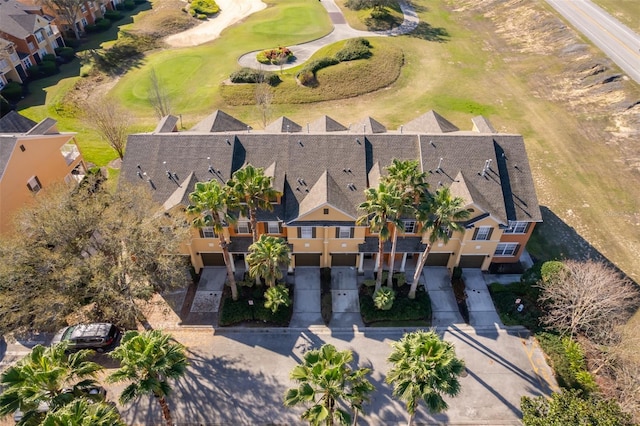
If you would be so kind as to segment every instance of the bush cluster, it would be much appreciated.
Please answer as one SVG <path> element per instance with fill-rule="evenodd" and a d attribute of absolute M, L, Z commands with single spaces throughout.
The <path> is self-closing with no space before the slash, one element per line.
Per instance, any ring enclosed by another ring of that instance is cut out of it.
<path fill-rule="evenodd" d="M 367 324 L 383 321 L 414 321 L 418 320 L 431 321 L 431 304 L 429 296 L 422 288 L 418 288 L 415 299 L 409 299 L 406 295 L 406 289 L 397 288 L 398 295 L 395 299 L 390 310 L 380 310 L 376 308 L 373 297 L 374 287 L 361 287 L 359 300 L 362 319 Z"/>
<path fill-rule="evenodd" d="M 220 8 L 214 0 L 192 0 L 190 6 L 190 11 L 192 11 L 197 15 L 203 15 L 207 16 L 209 15 L 213 15 L 219 12 Z"/>
<path fill-rule="evenodd" d="M 28 68 L 27 71 L 28 76 L 32 79 L 37 79 L 47 77 L 56 74 L 59 70 L 55 60 L 53 61 L 42 61 L 40 64 L 34 65 Z"/>
<path fill-rule="evenodd" d="M 17 82 L 14 81 L 7 83 L 4 87 L 0 92 L 0 93 L 7 101 L 15 103 L 19 101 L 23 94 L 23 89 L 22 85 Z"/>
<path fill-rule="evenodd" d="M 102 32 L 107 30 L 111 27 L 112 21 L 108 19 L 101 18 L 97 18 L 94 24 L 92 24 L 85 26 L 85 30 L 89 33 L 95 33 Z"/>
<path fill-rule="evenodd" d="M 280 58 L 286 59 L 287 62 L 293 56 L 293 52 L 286 47 L 281 46 L 276 48 L 263 50 L 257 54 L 256 58 L 258 62 L 265 64 L 272 64 L 277 63 Z"/>
<path fill-rule="evenodd" d="M 259 322 L 271 324 L 275 326 L 288 326 L 292 313 L 293 303 L 286 307 L 281 307 L 274 313 L 269 309 L 265 307 L 265 286 L 256 286 L 251 288 L 247 287 L 243 287 L 240 297 L 236 302 L 232 300 L 228 286 L 225 290 L 221 306 L 219 322 L 221 326 L 228 326 L 245 322 Z M 249 305 L 248 300 L 250 299 L 254 301 L 253 306 Z M 290 290 L 288 294 L 293 294 Z"/>
<path fill-rule="evenodd" d="M 550 360 L 559 385 L 564 388 L 574 389 L 582 391 L 588 394 L 596 389 L 595 381 L 593 377 L 587 370 L 583 351 L 580 345 L 568 337 L 562 337 L 556 334 L 544 332 L 536 335 L 538 341 Z"/>
<path fill-rule="evenodd" d="M 55 53 L 59 56 L 66 62 L 67 62 L 71 60 L 75 57 L 75 53 L 74 48 L 70 47 L 59 47 L 55 49 Z"/>
<path fill-rule="evenodd" d="M 117 10 L 107 10 L 104 14 L 104 18 L 112 21 L 116 21 L 122 19 L 123 16 L 121 12 Z"/>
<path fill-rule="evenodd" d="M 264 82 L 272 86 L 276 85 L 281 81 L 278 75 L 271 72 L 266 72 L 253 69 L 249 68 L 243 68 L 237 71 L 236 71 L 230 75 L 231 82 L 236 83 L 260 83 Z"/>
<path fill-rule="evenodd" d="M 489 289 L 497 311 L 502 321 L 506 325 L 521 325 L 533 332 L 540 330 L 541 326 L 539 320 L 542 313 L 538 304 L 539 288 L 527 282 L 519 282 L 506 285 L 495 283 L 490 284 Z M 518 305 L 523 304 L 523 309 L 518 312 Z M 520 303 L 516 304 L 517 299 L 520 299 Z"/>
<path fill-rule="evenodd" d="M 371 56 L 371 46 L 370 42 L 366 39 L 362 38 L 357 38 L 353 39 L 349 39 L 343 48 L 335 54 L 335 58 L 340 62 L 350 61 L 360 59 L 365 59 Z"/>

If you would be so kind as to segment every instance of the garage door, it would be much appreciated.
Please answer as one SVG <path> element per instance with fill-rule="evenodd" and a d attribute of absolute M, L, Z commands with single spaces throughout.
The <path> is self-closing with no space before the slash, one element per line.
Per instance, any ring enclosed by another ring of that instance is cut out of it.
<path fill-rule="evenodd" d="M 481 268 L 484 261 L 486 257 L 483 255 L 462 255 L 458 266 L 462 268 Z"/>
<path fill-rule="evenodd" d="M 223 254 L 221 253 L 200 253 L 202 258 L 203 264 L 205 266 L 225 266 Z"/>
<path fill-rule="evenodd" d="M 295 267 L 302 266 L 309 266 L 320 267 L 320 254 L 295 254 Z"/>
<path fill-rule="evenodd" d="M 333 254 L 331 257 L 332 261 L 331 265 L 332 267 L 343 266 L 356 267 L 356 262 L 357 254 Z"/>
<path fill-rule="evenodd" d="M 430 253 L 427 258 L 425 265 L 428 266 L 447 266 L 449 260 L 450 254 L 451 253 Z"/>

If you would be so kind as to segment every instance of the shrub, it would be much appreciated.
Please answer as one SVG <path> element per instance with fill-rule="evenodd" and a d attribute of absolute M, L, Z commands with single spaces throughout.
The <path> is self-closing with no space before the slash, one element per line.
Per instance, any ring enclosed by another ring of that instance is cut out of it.
<path fill-rule="evenodd" d="M 281 307 L 289 307 L 291 304 L 291 300 L 289 296 L 289 289 L 283 285 L 278 285 L 273 287 L 268 288 L 265 293 L 265 300 L 264 307 L 271 310 L 274 315 Z"/>
<path fill-rule="evenodd" d="M 22 85 L 17 82 L 14 81 L 7 83 L 4 87 L 0 92 L 4 98 L 10 102 L 14 103 L 19 101 L 22 97 L 23 93 L 23 89 Z"/>
<path fill-rule="evenodd" d="M 237 71 L 236 71 L 230 75 L 230 80 L 234 83 L 258 83 L 265 82 L 272 86 L 276 85 L 281 81 L 278 75 L 271 72 L 266 72 L 253 69 L 249 68 L 243 68 Z"/>
<path fill-rule="evenodd" d="M 75 49 L 79 47 L 81 43 L 81 41 L 74 38 L 69 39 L 65 38 L 63 38 L 65 46 Z"/>
<path fill-rule="evenodd" d="M 73 48 L 71 47 L 63 47 L 59 48 L 56 48 L 56 54 L 61 57 L 64 59 L 62 60 L 68 61 L 74 58 L 75 56 L 75 52 Z"/>
<path fill-rule="evenodd" d="M 27 69 L 27 74 L 30 78 L 35 79 L 40 78 L 40 65 L 33 65 Z"/>
<path fill-rule="evenodd" d="M 111 21 L 116 21 L 122 19 L 123 15 L 120 11 L 116 10 L 109 10 L 104 13 L 104 18 L 105 18 Z"/>
<path fill-rule="evenodd" d="M 346 42 L 344 47 L 335 54 L 336 59 L 341 62 L 367 58 L 371 56 L 370 45 L 369 41 L 363 38 L 358 38 L 354 39 L 351 39 Z"/>
<path fill-rule="evenodd" d="M 391 288 L 387 287 L 382 287 L 374 293 L 373 297 L 376 308 L 380 310 L 389 310 L 392 308 L 395 298 L 395 292 Z"/>
<path fill-rule="evenodd" d="M 96 21 L 96 24 L 98 31 L 105 31 L 111 27 L 112 23 L 109 19 L 101 19 Z"/>
<path fill-rule="evenodd" d="M 367 287 L 374 287 L 376 283 L 377 282 L 373 279 L 367 279 L 363 281 L 363 285 Z"/>
<path fill-rule="evenodd" d="M 431 303 L 428 295 L 423 288 L 419 288 L 414 299 L 409 299 L 406 297 L 397 297 L 394 301 L 392 308 L 386 311 L 377 309 L 372 296 L 373 292 L 373 288 L 369 287 L 362 287 L 359 296 L 360 308 L 363 321 L 367 324 L 374 323 L 380 321 L 425 321 L 429 322 L 431 318 Z"/>
<path fill-rule="evenodd" d="M 507 285 L 503 285 L 498 283 L 492 283 L 489 287 L 491 296 L 502 321 L 506 325 L 522 325 L 534 332 L 540 330 L 540 324 L 539 319 L 542 313 L 538 304 L 539 288 L 528 283 L 522 282 L 518 282 Z M 518 305 L 523 304 L 523 309 L 518 312 Z M 515 302 L 520 299 L 519 303 Z"/>
<path fill-rule="evenodd" d="M 100 30 L 98 30 L 98 26 L 94 24 L 89 24 L 85 26 L 84 29 L 87 33 L 96 33 Z"/>
<path fill-rule="evenodd" d="M 546 282 L 558 275 L 564 268 L 564 264 L 559 261 L 547 261 L 542 264 L 540 271 L 541 279 Z"/>
<path fill-rule="evenodd" d="M 302 71 L 308 71 L 314 74 L 321 69 L 337 64 L 339 61 L 332 57 L 323 57 L 318 59 L 317 59 L 310 62 L 304 67 Z"/>
<path fill-rule="evenodd" d="M 393 278 L 395 282 L 395 284 L 399 287 L 401 287 L 406 284 L 406 277 L 405 273 L 398 272 L 393 274 Z"/>
<path fill-rule="evenodd" d="M 288 61 L 293 56 L 293 52 L 286 47 L 281 46 L 276 48 L 263 50 L 257 54 L 256 58 L 260 63 L 267 64 L 275 64 L 281 59 Z"/>
<path fill-rule="evenodd" d="M 209 15 L 196 13 L 195 17 L 198 19 L 203 20 L 207 19 Z"/>
<path fill-rule="evenodd" d="M 120 3 L 116 4 L 116 9 L 117 11 L 121 11 L 125 10 L 125 7 L 123 3 Z"/>
<path fill-rule="evenodd" d="M 43 61 L 40 65 L 40 72 L 42 77 L 46 76 L 50 76 L 55 74 L 59 71 L 55 61 Z"/>
<path fill-rule="evenodd" d="M 584 358 L 584 354 L 580 345 L 569 338 L 546 332 L 535 335 L 542 348 L 549 358 L 557 380 L 559 385 L 564 388 L 575 389 L 588 393 L 596 390 L 596 385 L 593 377 L 586 369 L 586 364 Z"/>
<path fill-rule="evenodd" d="M 147 0 L 134 0 L 134 3 L 137 5 L 141 5 L 147 3 Z"/>
<path fill-rule="evenodd" d="M 311 87 L 316 85 L 317 83 L 315 76 L 313 72 L 309 71 L 302 70 L 297 76 L 297 80 L 301 85 Z"/>
<path fill-rule="evenodd" d="M 51 61 L 55 62 L 56 58 L 56 55 L 52 54 L 47 54 L 42 57 L 43 62 L 44 61 Z"/>
<path fill-rule="evenodd" d="M 220 9 L 216 2 L 213 0 L 192 0 L 190 8 L 194 10 L 196 14 L 211 15 L 218 13 Z"/>
<path fill-rule="evenodd" d="M 122 4 L 124 5 L 124 9 L 127 10 L 131 10 L 135 9 L 136 5 L 133 0 L 125 0 Z"/>
<path fill-rule="evenodd" d="M 542 262 L 537 262 L 528 269 L 522 274 L 521 278 L 521 282 L 525 283 L 534 284 L 541 280 L 541 272 Z"/>

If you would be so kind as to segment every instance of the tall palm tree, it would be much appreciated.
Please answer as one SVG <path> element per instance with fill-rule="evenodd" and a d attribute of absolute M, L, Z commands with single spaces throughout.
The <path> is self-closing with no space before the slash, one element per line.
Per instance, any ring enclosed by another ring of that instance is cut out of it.
<path fill-rule="evenodd" d="M 289 256 L 290 249 L 286 241 L 281 238 L 262 234 L 258 240 L 249 247 L 250 252 L 247 256 L 246 260 L 249 265 L 249 275 L 253 278 L 261 278 L 265 280 L 269 287 L 274 287 L 277 280 L 282 278 L 283 275 L 279 265 L 289 265 L 291 260 Z"/>
<path fill-rule="evenodd" d="M 426 173 L 420 171 L 420 166 L 418 160 L 403 160 L 393 159 L 392 164 L 387 167 L 388 175 L 383 179 L 390 184 L 394 184 L 400 193 L 399 206 L 398 212 L 400 216 L 413 213 L 415 209 L 425 197 L 427 193 L 428 186 Z M 397 238 L 398 230 L 404 233 L 404 222 L 397 220 L 402 225 L 399 229 L 398 225 L 394 226 L 391 238 L 392 244 L 389 266 L 390 272 L 388 275 L 387 286 L 392 287 L 393 272 L 395 265 L 395 256 L 397 245 Z"/>
<path fill-rule="evenodd" d="M 185 347 L 176 341 L 169 335 L 163 333 L 159 330 L 151 330 L 141 333 L 134 331 L 128 331 L 123 337 L 120 345 L 109 355 L 120 362 L 120 368 L 108 377 L 109 382 L 131 381 L 121 394 L 119 400 L 122 405 L 142 395 L 153 395 L 158 401 L 162 409 L 163 417 L 168 426 L 173 425 L 171 413 L 166 397 L 171 391 L 169 380 L 181 378 L 185 373 L 188 363 Z"/>
<path fill-rule="evenodd" d="M 400 219 L 400 195 L 394 184 L 389 184 L 383 181 L 375 188 L 369 188 L 365 190 L 365 201 L 357 207 L 365 213 L 357 219 L 356 224 L 360 225 L 364 224 L 368 224 L 371 232 L 378 233 L 378 246 L 377 267 L 378 273 L 376 279 L 375 291 L 379 290 L 382 284 L 382 276 L 384 249 L 384 242 L 390 238 L 390 231 L 387 222 L 391 220 L 398 226 L 402 226 Z"/>
<path fill-rule="evenodd" d="M 244 216 L 249 218 L 251 226 L 252 236 L 254 243 L 258 241 L 257 220 L 257 209 L 272 210 L 273 208 L 270 202 L 276 197 L 278 193 L 272 186 L 272 177 L 264 175 L 264 169 L 260 168 L 256 168 L 249 164 L 235 172 L 227 184 L 233 199 L 233 208 L 237 208 Z"/>
<path fill-rule="evenodd" d="M 23 424 L 29 421 L 37 422 L 42 421 L 45 415 L 39 407 L 45 406 L 50 410 L 54 410 L 66 404 L 75 398 L 74 393 L 63 391 L 69 388 L 83 388 L 96 385 L 95 376 L 102 368 L 99 364 L 85 360 L 92 351 L 84 350 L 70 354 L 66 353 L 67 343 L 61 343 L 51 347 L 35 346 L 32 351 L 15 365 L 6 370 L 0 378 L 0 383 L 4 389 L 0 397 L 0 417 L 19 410 L 23 412 Z"/>
<path fill-rule="evenodd" d="M 71 425 L 78 426 L 126 426 L 126 423 L 122 420 L 118 411 L 113 405 L 103 402 L 92 402 L 86 399 L 77 399 L 55 411 L 48 412 L 41 426 L 67 426 Z"/>
<path fill-rule="evenodd" d="M 421 273 L 431 249 L 436 242 L 441 241 L 446 244 L 449 240 L 452 232 L 460 231 L 464 229 L 458 222 L 464 220 L 469 217 L 470 213 L 467 209 L 463 209 L 464 205 L 464 200 L 460 197 L 452 197 L 449 188 L 439 188 L 434 195 L 416 209 L 416 219 L 423 233 L 430 232 L 427 244 L 424 251 L 421 256 L 415 271 L 409 294 L 409 298 L 414 298 Z"/>
<path fill-rule="evenodd" d="M 289 407 L 301 404 L 312 404 L 302 415 L 302 419 L 306 420 L 313 425 L 333 425 L 336 421 L 341 424 L 351 424 L 351 416 L 349 412 L 339 407 L 339 403 L 344 403 L 352 409 L 355 415 L 362 410 L 362 404 L 369 400 L 369 394 L 375 389 L 366 377 L 371 370 L 367 368 L 358 368 L 354 370 L 349 364 L 353 361 L 353 354 L 350 350 L 338 351 L 332 344 L 326 344 L 317 350 L 311 350 L 305 353 L 301 365 L 295 366 L 290 375 L 291 379 L 299 383 L 299 387 L 290 389 L 285 393 L 284 405 Z"/>
<path fill-rule="evenodd" d="M 207 182 L 199 182 L 195 184 L 194 191 L 188 195 L 191 205 L 187 207 L 187 212 L 195 216 L 192 223 L 196 227 L 200 228 L 205 226 L 213 228 L 219 239 L 219 244 L 222 250 L 225 264 L 227 271 L 227 277 L 231 289 L 233 301 L 238 299 L 238 292 L 228 248 L 228 244 L 225 239 L 223 231 L 226 223 L 234 223 L 235 217 L 228 212 L 227 207 L 229 201 L 229 197 L 224 187 L 216 180 L 213 179 Z"/>
<path fill-rule="evenodd" d="M 399 341 L 392 344 L 392 352 L 387 360 L 393 365 L 387 374 L 386 382 L 393 385 L 393 396 L 406 402 L 406 407 L 410 417 L 407 425 L 411 426 L 420 401 L 424 401 L 428 410 L 432 413 L 444 412 L 448 407 L 442 395 L 453 397 L 460 393 L 460 385 L 458 378 L 465 369 L 464 362 L 456 357 L 454 347 L 451 343 L 443 341 L 434 331 L 417 330 L 406 334 Z"/>

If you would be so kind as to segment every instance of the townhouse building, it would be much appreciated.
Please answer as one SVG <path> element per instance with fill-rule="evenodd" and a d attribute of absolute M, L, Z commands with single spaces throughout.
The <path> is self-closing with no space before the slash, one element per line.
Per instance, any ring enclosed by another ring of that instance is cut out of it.
<path fill-rule="evenodd" d="M 484 117 L 474 117 L 472 130 L 463 131 L 432 110 L 391 132 L 370 116 L 358 123 L 346 126 L 327 116 L 302 126 L 282 116 L 260 132 L 219 110 L 187 131 L 178 131 L 176 117 L 166 116 L 152 133 L 130 134 L 120 178 L 129 182 L 145 186 L 166 210 L 184 209 L 189 203 L 188 197 L 196 182 L 215 179 L 224 184 L 235 171 L 247 164 L 263 168 L 279 194 L 272 202 L 272 211 L 259 211 L 258 234 L 265 233 L 285 238 L 292 248 L 291 272 L 295 267 L 308 266 L 322 267 L 351 266 L 361 272 L 375 264 L 378 248 L 378 236 L 355 222 L 362 213 L 357 206 L 365 200 L 364 189 L 377 185 L 394 158 L 418 160 L 422 170 L 427 173 L 431 192 L 449 186 L 452 195 L 462 197 L 472 216 L 463 223 L 464 231 L 454 233 L 447 244 L 436 244 L 426 261 L 427 265 L 488 269 L 492 266 L 518 262 L 536 223 L 542 220 L 524 142 L 522 135 L 498 133 Z M 183 245 L 183 253 L 189 256 L 195 269 L 225 264 L 213 228 L 193 229 L 192 237 Z M 401 271 L 416 263 L 428 240 L 412 217 L 407 217 L 397 243 L 396 268 Z M 250 224 L 246 218 L 240 218 L 236 224 L 224 229 L 234 265 L 242 266 L 252 242 Z M 383 264 L 388 265 L 390 246 L 388 241 Z"/>
<path fill-rule="evenodd" d="M 55 54 L 55 48 L 64 46 L 62 35 L 50 17 L 43 16 L 40 7 L 27 5 L 14 0 L 0 0 L 0 38 L 12 44 L 8 48 L 17 54 L 19 62 L 15 64 L 15 60 L 7 61 L 7 65 L 11 65 L 19 79 L 10 77 L 5 73 L 2 79 L 6 81 L 10 78 L 15 81 L 26 79 L 26 70 L 30 67 L 41 62 L 44 55 L 49 54 Z"/>
<path fill-rule="evenodd" d="M 55 182 L 65 182 L 69 184 L 75 184 L 83 179 L 86 169 L 83 159 L 74 139 L 75 133 L 64 133 L 58 131 L 55 120 L 47 118 L 37 123 L 12 111 L 0 119 L 0 234 L 10 232 L 12 217 L 17 210 L 26 205 L 43 190 Z"/>
<path fill-rule="evenodd" d="M 26 74 L 24 68 L 16 50 L 16 44 L 6 39 L 0 38 L 0 90 L 2 90 L 7 83 L 14 81 L 22 84 L 26 78 Z"/>

